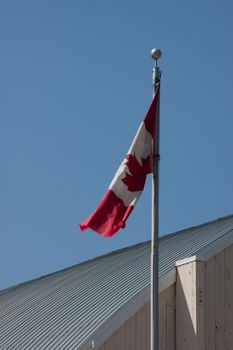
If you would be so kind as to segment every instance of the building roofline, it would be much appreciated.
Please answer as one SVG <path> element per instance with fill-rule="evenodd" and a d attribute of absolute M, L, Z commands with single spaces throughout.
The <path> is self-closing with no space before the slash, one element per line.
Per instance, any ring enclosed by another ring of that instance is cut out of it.
<path fill-rule="evenodd" d="M 150 240 L 146 240 L 148 241 L 141 242 L 125 247 L 110 252 L 102 255 L 99 255 L 93 258 L 87 260 L 68 267 L 66 267 L 60 270 L 43 275 L 40 276 L 27 281 L 22 282 L 12 286 L 10 286 L 4 289 L 0 290 L 0 296 L 19 287 L 27 285 L 29 283 L 43 279 L 65 271 L 76 267 L 84 265 L 88 263 L 97 261 L 100 259 L 110 256 L 114 255 L 119 254 L 127 250 L 133 249 L 133 248 L 142 246 L 150 243 Z M 233 217 L 233 214 L 230 214 L 204 223 L 196 225 L 183 229 L 180 230 L 173 233 L 169 233 L 159 237 L 159 241 L 165 239 L 169 237 L 170 238 L 175 237 L 175 236 L 190 230 L 191 229 L 196 229 L 201 228 L 213 223 L 224 220 L 228 218 Z"/>
<path fill-rule="evenodd" d="M 169 235 L 169 237 L 173 237 L 179 234 L 184 233 L 192 229 L 196 229 L 204 227 L 210 224 L 211 224 L 215 223 L 219 221 L 223 221 L 224 220 L 232 217 L 233 219 L 233 214 L 232 214 L 221 217 L 217 218 L 218 219 L 210 220 L 210 221 L 199 224 L 186 228 L 182 229 L 178 231 L 166 234 L 160 237 L 159 236 L 159 240 L 161 240 L 166 239 Z"/>

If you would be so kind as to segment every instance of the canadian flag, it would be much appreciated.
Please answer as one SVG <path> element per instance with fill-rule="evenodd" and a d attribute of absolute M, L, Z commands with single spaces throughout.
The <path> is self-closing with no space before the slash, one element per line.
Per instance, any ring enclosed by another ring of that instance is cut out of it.
<path fill-rule="evenodd" d="M 125 223 L 135 205 L 143 190 L 147 174 L 152 172 L 153 166 L 153 142 L 155 134 L 155 124 L 158 98 L 159 94 L 159 86 L 143 121 L 140 126 L 129 150 L 120 166 L 103 198 L 94 212 L 85 220 L 80 225 L 81 232 L 82 231 L 89 228 L 106 237 L 110 237 L 116 233 L 121 228 L 125 228 Z"/>

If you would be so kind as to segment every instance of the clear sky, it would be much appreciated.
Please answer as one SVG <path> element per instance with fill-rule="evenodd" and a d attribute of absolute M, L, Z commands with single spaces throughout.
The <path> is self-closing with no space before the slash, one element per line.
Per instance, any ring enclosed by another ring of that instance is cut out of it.
<path fill-rule="evenodd" d="M 0 5 L 0 155 L 1 162 L 0 181 L 0 289 L 61 269 L 111 251 L 150 239 L 151 189 L 151 178 L 147 179 L 146 188 L 124 230 L 119 231 L 112 239 L 106 239 L 89 230 L 81 233 L 76 226 L 93 211 L 105 192 L 125 154 L 150 103 L 152 91 L 151 77 L 152 63 L 150 52 L 153 47 L 159 47 L 164 54 L 159 63 L 162 71 L 161 111 L 160 231 L 162 235 L 233 213 L 233 88 L 233 47 L 232 43 L 233 23 L 233 3 L 229 0 L 161 1 L 57 0 L 49 1 L 1 0 Z"/>

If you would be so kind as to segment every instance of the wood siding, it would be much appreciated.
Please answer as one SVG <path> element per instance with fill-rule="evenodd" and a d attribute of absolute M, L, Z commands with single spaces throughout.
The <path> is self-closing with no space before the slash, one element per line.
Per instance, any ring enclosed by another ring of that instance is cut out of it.
<path fill-rule="evenodd" d="M 150 350 L 150 303 L 147 303 L 134 315 L 121 326 L 98 350 Z M 159 350 L 175 350 L 175 286 L 174 284 L 160 294 L 159 303 Z"/>
<path fill-rule="evenodd" d="M 177 271 L 176 315 L 176 329 L 177 349 L 182 350 L 233 350 L 233 246 L 228 247 L 205 262 L 194 261 L 178 266 Z"/>
<path fill-rule="evenodd" d="M 232 245 L 206 262 L 206 276 L 205 280 L 206 286 L 206 294 L 205 317 L 206 350 L 233 350 L 233 246 Z"/>
<path fill-rule="evenodd" d="M 204 263 L 194 261 L 180 266 L 178 268 L 176 288 L 177 288 L 176 295 L 176 327 L 177 333 L 176 338 L 177 342 L 175 347 L 180 350 L 204 350 L 204 314 L 205 310 L 204 305 L 204 278 L 205 274 L 204 267 Z"/>

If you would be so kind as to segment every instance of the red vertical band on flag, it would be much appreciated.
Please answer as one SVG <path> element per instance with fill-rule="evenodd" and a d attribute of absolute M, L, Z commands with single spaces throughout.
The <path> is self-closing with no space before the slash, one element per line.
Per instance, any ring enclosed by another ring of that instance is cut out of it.
<path fill-rule="evenodd" d="M 120 228 L 124 228 L 127 219 L 134 207 L 143 190 L 145 183 L 147 174 L 152 172 L 152 146 L 155 134 L 155 123 L 159 90 L 159 86 L 143 121 L 140 126 L 131 146 L 103 198 L 94 212 L 85 220 L 80 224 L 80 228 L 82 231 L 89 228 L 106 237 L 110 237 L 116 233 Z"/>

